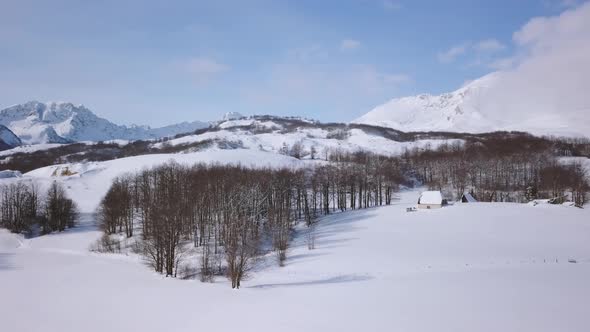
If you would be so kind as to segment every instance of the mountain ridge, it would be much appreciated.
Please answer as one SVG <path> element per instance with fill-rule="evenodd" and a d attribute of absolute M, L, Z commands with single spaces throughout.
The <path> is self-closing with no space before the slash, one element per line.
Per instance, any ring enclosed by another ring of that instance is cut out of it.
<path fill-rule="evenodd" d="M 209 124 L 201 121 L 185 122 L 162 127 L 154 128 L 147 126 L 133 125 L 129 126 L 116 124 L 104 118 L 98 116 L 89 109 L 82 105 L 77 105 L 67 102 L 53 102 L 43 103 L 36 101 L 32 101 L 16 105 L 0 110 L 0 124 L 5 126 L 13 132 L 26 144 L 53 143 L 66 143 L 78 141 L 101 141 L 119 139 L 127 140 L 150 139 L 176 135 L 182 133 L 189 132 L 209 126 Z"/>
<path fill-rule="evenodd" d="M 391 99 L 351 122 L 358 124 L 366 124 L 387 127 L 406 132 L 443 131 L 452 132 L 481 133 L 499 131 L 522 131 L 537 135 L 550 135 L 575 137 L 584 136 L 588 137 L 590 132 L 590 122 L 579 117 L 568 117 L 561 106 L 545 104 L 539 100 L 532 100 L 523 92 L 522 99 L 514 100 L 505 96 L 506 85 L 510 82 L 511 78 L 507 72 L 493 72 L 470 82 L 451 92 L 438 95 L 422 94 Z M 546 107 L 533 106 L 531 105 L 542 105 Z"/>
<path fill-rule="evenodd" d="M 499 79 L 500 73 L 492 73 L 470 82 L 455 91 L 438 95 L 424 94 L 395 98 L 377 107 L 360 117 L 352 121 L 352 123 L 377 125 L 391 128 L 407 132 L 426 131 L 438 131 L 471 132 L 477 133 L 501 130 L 501 126 L 498 122 L 488 118 L 481 112 L 479 97 Z"/>

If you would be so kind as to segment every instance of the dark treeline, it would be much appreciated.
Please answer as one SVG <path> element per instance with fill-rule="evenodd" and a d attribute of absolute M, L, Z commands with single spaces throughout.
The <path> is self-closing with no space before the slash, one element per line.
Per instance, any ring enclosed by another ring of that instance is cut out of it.
<path fill-rule="evenodd" d="M 4 157 L 0 157 L 0 170 L 17 170 L 23 173 L 46 166 L 67 163 L 74 163 L 88 161 L 103 161 L 121 158 L 148 154 L 169 153 L 177 153 L 183 151 L 194 151 L 209 147 L 213 141 L 204 141 L 188 144 L 171 145 L 166 143 L 170 138 L 163 138 L 158 140 L 148 141 L 135 141 L 124 144 L 120 144 L 109 142 L 98 142 L 94 144 L 76 143 L 68 144 L 48 149 L 25 153 L 26 152 L 15 153 Z M 162 143 L 161 146 L 155 147 L 156 143 Z"/>
<path fill-rule="evenodd" d="M 563 202 L 568 196 L 577 206 L 581 206 L 587 201 L 586 194 L 589 190 L 588 178 L 581 165 L 560 163 L 557 156 L 569 156 L 584 152 L 587 145 L 586 141 L 577 144 L 550 140 L 529 136 L 520 136 L 517 140 L 506 137 L 477 142 L 445 144 L 436 149 L 407 151 L 402 158 L 418 180 L 433 189 L 448 189 L 455 198 L 459 198 L 466 191 L 473 193 L 479 201 L 527 202 L 533 199 L 542 198 L 554 199 L 555 202 Z"/>
<path fill-rule="evenodd" d="M 67 228 L 73 227 L 78 217 L 77 206 L 66 194 L 62 186 L 56 182 L 53 182 L 44 196 L 40 195 L 39 191 L 35 185 L 26 183 L 21 181 L 0 187 L 0 226 L 5 228 L 15 233 L 21 233 L 31 236 L 37 227 L 42 235 L 56 231 L 63 231 Z"/>
<path fill-rule="evenodd" d="M 264 243 L 268 244 L 276 254 L 280 265 L 285 261 L 293 227 L 298 220 L 310 226 L 318 216 L 340 211 L 390 204 L 401 179 L 401 173 L 396 161 L 363 153 L 363 163 L 343 162 L 336 164 L 296 170 L 280 169 L 252 169 L 235 166 L 215 166 L 197 165 L 190 167 L 173 163 L 117 178 L 100 205 L 98 216 L 105 234 L 123 233 L 128 237 L 137 237 L 136 248 L 154 269 L 169 276 L 176 276 L 187 245 L 200 248 L 201 255 L 198 264 L 202 280 L 211 280 L 213 274 L 223 272 L 228 276 L 234 288 L 239 288 L 240 282 L 248 272 Z M 113 247 L 107 235 L 103 241 L 103 249 L 108 250 Z"/>

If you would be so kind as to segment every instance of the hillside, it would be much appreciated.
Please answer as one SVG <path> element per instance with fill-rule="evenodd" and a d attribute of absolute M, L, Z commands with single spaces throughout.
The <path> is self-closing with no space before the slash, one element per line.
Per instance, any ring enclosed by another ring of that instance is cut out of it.
<path fill-rule="evenodd" d="M 397 156 L 410 149 L 435 148 L 445 143 L 459 143 L 474 136 L 451 133 L 405 133 L 391 129 L 367 125 L 325 124 L 304 119 L 267 116 L 253 116 L 215 122 L 210 127 L 197 130 L 193 133 L 177 135 L 176 138 L 136 141 L 131 142 L 123 140 L 110 141 L 99 144 L 89 142 L 57 145 L 53 144 L 36 145 L 0 152 L 0 169 L 11 169 L 25 172 L 42 167 L 67 162 L 76 163 L 88 161 L 101 161 L 150 154 L 166 154 L 200 152 L 211 150 L 228 150 L 241 149 L 254 150 L 276 154 L 291 154 L 289 150 L 296 146 L 300 149 L 299 158 L 308 159 L 316 159 L 325 159 L 327 155 L 338 152 L 352 153 L 361 151 L 390 156 Z"/>
<path fill-rule="evenodd" d="M 0 230 L 0 284 L 10 286 L 3 288 L 0 312 L 11 312 L 2 318 L 2 324 L 10 330 L 29 331 L 117 331 L 129 329 L 143 331 L 194 331 L 196 326 L 206 330 L 228 330 L 257 331 L 267 326 L 279 327 L 283 331 L 326 331 L 393 330 L 416 331 L 490 331 L 508 330 L 531 331 L 586 331 L 589 324 L 586 305 L 590 296 L 587 281 L 590 276 L 589 210 L 556 206 L 485 203 L 458 205 L 438 210 L 406 213 L 405 208 L 414 205 L 419 192 L 409 191 L 402 194 L 393 206 L 335 214 L 320 220 L 316 227 L 316 249 L 308 251 L 306 229 L 297 227 L 285 267 L 276 266 L 274 254 L 259 261 L 255 270 L 239 291 L 231 290 L 225 278 L 217 278 L 213 284 L 165 278 L 152 272 L 136 255 L 94 254 L 87 249 L 100 235 L 93 221 L 85 216 L 80 227 L 64 232 L 26 240 Z"/>
<path fill-rule="evenodd" d="M 97 116 L 93 112 L 81 105 L 75 105 L 71 103 L 42 103 L 34 101 L 10 107 L 0 111 L 0 123 L 10 129 L 26 144 L 52 143 L 66 143 L 76 141 L 100 141 L 118 139 L 130 140 L 145 139 L 150 139 L 175 135 L 181 133 L 191 132 L 197 129 L 208 127 L 207 123 L 197 121 L 190 123 L 186 122 L 159 128 L 152 128 L 145 126 L 129 126 L 118 125 Z"/>

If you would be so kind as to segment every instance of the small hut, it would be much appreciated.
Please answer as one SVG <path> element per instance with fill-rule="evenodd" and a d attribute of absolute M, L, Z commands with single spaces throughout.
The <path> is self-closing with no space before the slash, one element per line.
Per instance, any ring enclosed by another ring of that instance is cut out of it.
<path fill-rule="evenodd" d="M 442 197 L 441 191 L 424 191 L 420 196 L 418 203 L 418 208 L 425 209 L 432 209 L 441 208 L 446 202 Z"/>
<path fill-rule="evenodd" d="M 466 192 L 462 195 L 461 200 L 461 202 L 464 203 L 474 203 L 478 201 L 470 194 L 471 193 Z"/>

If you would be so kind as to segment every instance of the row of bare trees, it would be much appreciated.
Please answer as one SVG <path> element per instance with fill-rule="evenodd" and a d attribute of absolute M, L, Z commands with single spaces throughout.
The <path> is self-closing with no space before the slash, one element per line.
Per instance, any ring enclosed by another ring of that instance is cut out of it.
<path fill-rule="evenodd" d="M 33 184 L 20 181 L 0 187 L 0 225 L 15 233 L 23 233 L 31 235 L 37 225 L 42 235 L 56 231 L 63 231 L 67 228 L 74 227 L 78 216 L 76 204 L 67 196 L 64 189 L 59 183 L 55 182 L 51 184 L 44 197 L 41 196 L 37 187 Z"/>
<path fill-rule="evenodd" d="M 419 181 L 434 189 L 447 189 L 457 198 L 466 191 L 470 191 L 481 201 L 504 201 L 525 202 L 538 198 L 563 198 L 568 197 L 578 206 L 583 206 L 587 201 L 587 193 L 590 189 L 588 175 L 580 164 L 560 162 L 552 150 L 534 144 L 535 138 L 532 143 L 520 142 L 524 147 L 514 148 L 509 141 L 504 144 L 465 143 L 446 144 L 434 149 L 424 151 L 418 150 L 407 151 L 402 158 L 404 163 L 412 170 Z"/>
<path fill-rule="evenodd" d="M 364 163 L 346 162 L 295 170 L 285 169 L 252 169 L 236 166 L 209 166 L 200 164 L 188 167 L 173 163 L 116 178 L 97 211 L 104 234 L 124 234 L 129 238 L 136 237 L 136 248 L 156 271 L 169 276 L 176 276 L 182 259 L 189 247 L 197 248 L 200 254 L 198 262 L 202 280 L 211 280 L 214 273 L 225 273 L 231 281 L 233 289 L 238 287 L 257 256 L 266 249 L 274 251 L 281 266 L 286 259 L 293 227 L 299 220 L 311 226 L 317 217 L 339 210 L 366 208 L 377 205 L 390 204 L 401 177 L 396 164 L 389 160 L 373 155 L 364 155 Z"/>

